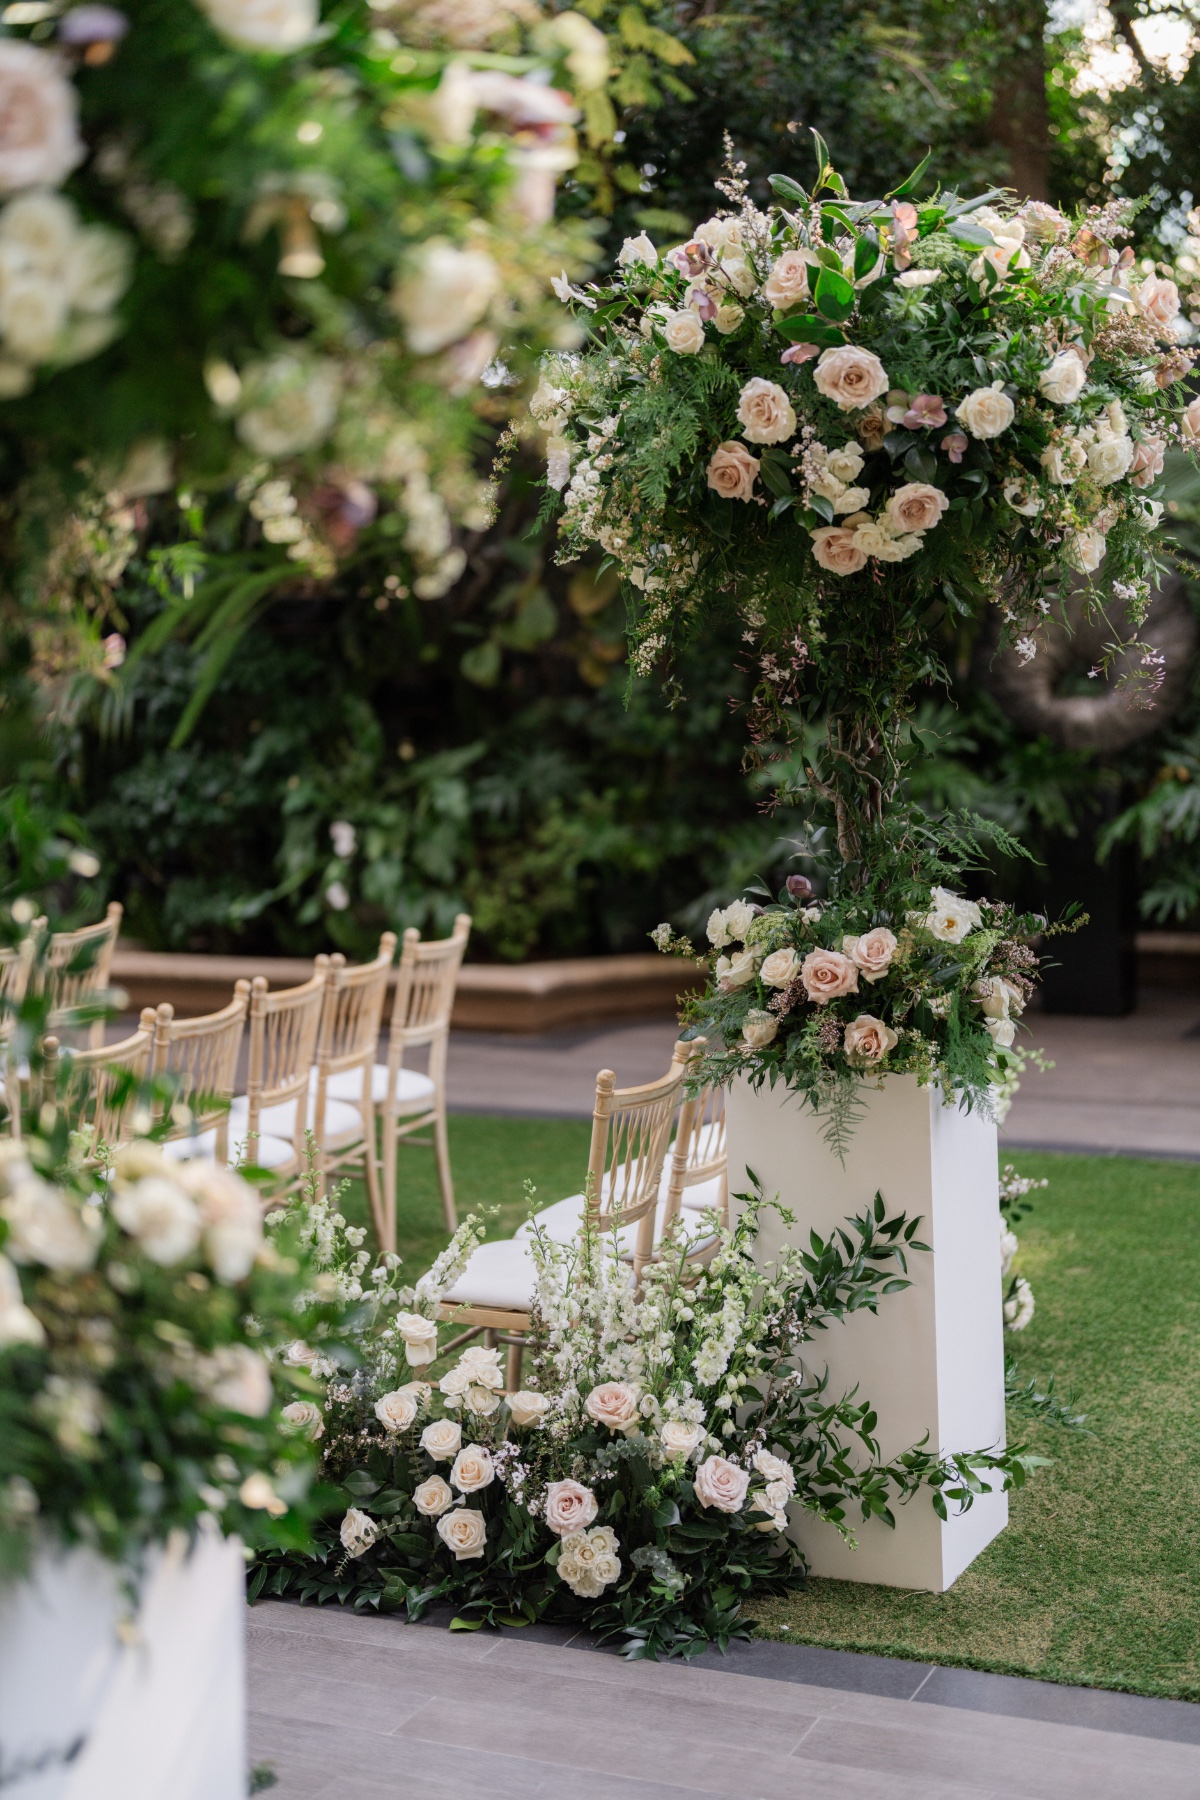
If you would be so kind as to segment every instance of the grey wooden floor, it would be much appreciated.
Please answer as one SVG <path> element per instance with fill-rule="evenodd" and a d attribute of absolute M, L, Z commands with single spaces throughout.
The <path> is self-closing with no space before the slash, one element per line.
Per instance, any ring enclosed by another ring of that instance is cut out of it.
<path fill-rule="evenodd" d="M 394 1800 L 420 1793 L 446 1800 L 679 1800 L 691 1794 L 754 1800 L 1094 1800 L 1195 1800 L 1200 1794 L 1200 1708 L 976 1674 L 757 1643 L 725 1665 L 709 1658 L 689 1666 L 637 1663 L 529 1634 L 459 1634 L 385 1618 L 266 1602 L 248 1613 L 251 1762 L 274 1769 L 278 1800 Z"/>

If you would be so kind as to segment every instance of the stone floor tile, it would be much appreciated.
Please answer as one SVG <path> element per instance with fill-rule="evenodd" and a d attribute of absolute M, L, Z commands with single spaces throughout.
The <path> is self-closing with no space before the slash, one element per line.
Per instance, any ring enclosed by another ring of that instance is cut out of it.
<path fill-rule="evenodd" d="M 901 1700 L 909 1700 L 927 1683 L 934 1670 L 931 1664 L 832 1650 L 817 1646 L 756 1640 L 734 1642 L 725 1656 L 712 1647 L 694 1662 L 691 1666 L 849 1692 L 869 1693 Z"/>
<path fill-rule="evenodd" d="M 451 1760 L 444 1745 L 377 1737 L 300 1721 L 281 1721 L 252 1712 L 249 1718 L 250 1766 L 265 1764 L 275 1769 L 279 1784 L 270 1790 L 273 1800 L 410 1800 L 422 1790 L 443 1800 L 462 1800 L 469 1795 L 484 1800 L 527 1800 L 538 1792 L 552 1771 L 551 1766 L 475 1748 L 455 1749 Z"/>
<path fill-rule="evenodd" d="M 961 1708 L 974 1712 L 1043 1720 L 1080 1726 L 1094 1730 L 1173 1741 L 1200 1747 L 1200 1705 L 1183 1701 L 1065 1685 L 965 1669 L 937 1667 L 915 1697 L 919 1703 Z"/>

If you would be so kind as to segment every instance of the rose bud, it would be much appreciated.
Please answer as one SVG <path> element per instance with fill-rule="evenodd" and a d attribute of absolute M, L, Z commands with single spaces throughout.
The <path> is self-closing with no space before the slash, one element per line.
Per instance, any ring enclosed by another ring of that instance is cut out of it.
<path fill-rule="evenodd" d="M 813 896 L 814 890 L 811 881 L 803 875 L 793 874 L 786 879 L 786 888 L 789 895 L 796 900 L 807 900 Z"/>

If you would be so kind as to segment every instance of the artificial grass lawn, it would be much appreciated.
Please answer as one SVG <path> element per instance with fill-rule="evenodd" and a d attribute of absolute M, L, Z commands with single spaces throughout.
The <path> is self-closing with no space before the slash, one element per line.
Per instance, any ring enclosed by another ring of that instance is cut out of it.
<path fill-rule="evenodd" d="M 1200 1701 L 1200 1288 L 1191 1249 L 1200 1212 L 1200 1165 L 1012 1152 L 1020 1173 L 1051 1179 L 1021 1223 L 1019 1268 L 1034 1286 L 1038 1311 L 1028 1331 L 1011 1339 L 1023 1377 L 1056 1375 L 1061 1390 L 1074 1389 L 1095 1436 L 1081 1437 L 1012 1417 L 1008 1432 L 1056 1461 L 1011 1498 L 1010 1526 L 946 1594 L 941 1596 L 818 1580 L 794 1595 L 755 1604 L 762 1636 Z M 456 1116 L 449 1137 L 461 1218 L 473 1207 L 500 1203 L 488 1236 L 508 1235 L 525 1214 L 522 1180 L 534 1180 L 540 1205 L 581 1189 L 590 1123 Z M 431 1152 L 402 1152 L 398 1206 L 400 1249 L 414 1278 L 444 1244 Z M 363 1199 L 351 1192 L 346 1210 L 358 1212 Z"/>

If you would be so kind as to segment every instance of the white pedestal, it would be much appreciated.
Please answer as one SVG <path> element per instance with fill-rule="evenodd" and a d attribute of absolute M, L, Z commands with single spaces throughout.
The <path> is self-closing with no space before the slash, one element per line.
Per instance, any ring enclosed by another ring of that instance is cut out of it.
<path fill-rule="evenodd" d="M 85 1549 L 39 1557 L 28 1580 L 0 1587 L 0 1779 L 24 1800 L 244 1800 L 247 1778 L 244 1718 L 244 1560 L 239 1542 L 204 1533 L 189 1556 L 181 1533 L 155 1560 L 135 1615 L 114 1566 Z"/>
<path fill-rule="evenodd" d="M 826 1238 L 849 1216 L 861 1215 L 880 1191 L 889 1214 L 923 1215 L 917 1235 L 932 1251 L 908 1256 L 910 1288 L 882 1299 L 877 1315 L 862 1311 L 820 1333 L 805 1346 L 801 1360 L 814 1371 L 829 1366 L 831 1399 L 854 1388 L 877 1410 L 880 1448 L 886 1460 L 928 1435 L 930 1448 L 947 1453 L 1003 1447 L 1005 1435 L 997 1138 L 995 1124 L 943 1102 L 937 1090 L 921 1089 L 913 1076 L 888 1076 L 879 1090 L 864 1086 L 866 1109 L 852 1132 L 844 1167 L 823 1141 L 823 1121 L 780 1085 L 754 1095 L 744 1078 L 734 1083 L 727 1102 L 730 1195 L 749 1189 L 745 1168 L 757 1174 L 767 1200 L 776 1197 L 797 1216 L 792 1241 L 805 1246 L 811 1228 Z M 797 1510 L 794 1535 L 814 1575 L 939 1592 L 947 1589 L 1007 1523 L 1007 1496 L 999 1491 L 977 1497 L 969 1512 L 939 1520 L 927 1489 L 895 1508 L 896 1530 L 881 1521 L 848 1519 L 859 1542 L 850 1550 L 831 1525 Z M 777 1213 L 765 1212 L 759 1255 L 774 1255 L 785 1235 Z"/>

